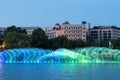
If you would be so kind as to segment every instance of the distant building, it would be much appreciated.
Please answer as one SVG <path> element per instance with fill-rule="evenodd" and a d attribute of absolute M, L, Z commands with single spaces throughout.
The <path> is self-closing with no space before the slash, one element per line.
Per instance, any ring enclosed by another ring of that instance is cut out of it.
<path fill-rule="evenodd" d="M 6 31 L 6 27 L 0 27 L 0 36 L 3 36 L 4 34 L 5 29 Z"/>
<path fill-rule="evenodd" d="M 48 39 L 55 38 L 56 37 L 55 34 L 55 30 L 52 28 L 43 28 L 44 31 L 48 37 Z"/>
<path fill-rule="evenodd" d="M 100 42 L 102 40 L 110 39 L 114 39 L 120 37 L 120 28 L 119 28 L 115 26 L 95 26 L 91 29 L 90 30 L 90 38 L 93 40 Z"/>
<path fill-rule="evenodd" d="M 81 39 L 85 41 L 86 41 L 86 24 L 63 24 L 61 25 L 57 25 L 54 27 L 55 33 L 55 37 L 64 35 L 65 36 L 69 39 L 74 39 L 72 40 L 77 39 Z"/>
<path fill-rule="evenodd" d="M 32 35 L 32 33 L 34 30 L 40 28 L 38 27 L 21 27 L 21 28 L 26 30 L 28 36 L 29 34 L 29 36 Z"/>
<path fill-rule="evenodd" d="M 59 37 L 57 36 L 62 36 L 62 35 L 67 37 L 69 39 L 74 39 L 72 40 L 77 39 L 81 39 L 85 41 L 86 41 L 86 24 L 61 24 L 63 25 L 58 24 L 56 25 L 54 26 L 56 27 L 50 28 L 43 28 L 44 32 L 45 32 L 49 39 L 52 38 Z"/>

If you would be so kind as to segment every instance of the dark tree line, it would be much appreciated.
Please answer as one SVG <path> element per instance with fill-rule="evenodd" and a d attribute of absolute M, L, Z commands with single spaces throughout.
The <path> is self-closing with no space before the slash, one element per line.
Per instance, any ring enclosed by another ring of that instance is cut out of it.
<path fill-rule="evenodd" d="M 70 49 L 84 47 L 85 46 L 85 42 L 80 39 L 74 40 L 68 40 L 67 37 L 63 36 L 59 36 L 55 38 L 49 40 L 49 48 L 53 49 L 62 48 L 66 48 Z"/>
<path fill-rule="evenodd" d="M 48 39 L 48 38 L 43 30 L 40 28 L 34 30 L 31 36 L 28 36 L 26 30 L 24 29 L 22 29 L 18 27 L 14 26 L 11 26 L 7 28 L 4 33 L 4 41 L 6 42 L 7 46 L 5 47 L 6 49 L 21 48 L 33 47 L 38 48 L 52 49 L 65 48 L 69 48 L 71 49 L 79 47 L 84 47 L 85 45 L 85 41 L 84 43 L 81 39 L 75 40 L 68 40 L 67 37 L 63 36 L 59 36 L 55 38 L 51 39 Z"/>
<path fill-rule="evenodd" d="M 7 49 L 18 48 L 31 47 L 31 43 L 30 45 L 31 41 L 31 37 L 28 36 L 26 30 L 24 29 L 22 29 L 18 27 L 18 28 L 15 26 L 10 26 L 12 27 L 8 27 L 4 32 L 4 41 L 6 42 L 7 46 L 5 48 Z"/>
<path fill-rule="evenodd" d="M 97 43 L 93 40 L 89 40 L 85 42 L 80 39 L 74 40 L 68 40 L 66 36 L 59 36 L 55 38 L 49 39 L 48 38 L 43 30 L 40 28 L 34 30 L 31 36 L 28 36 L 26 30 L 15 26 L 11 26 L 7 28 L 4 33 L 4 36 L 0 38 L 0 45 L 3 41 L 6 42 L 7 46 L 5 47 L 6 49 L 21 48 L 29 48 L 34 47 L 36 48 L 51 49 L 66 48 L 71 49 L 85 47 L 95 46 L 100 47 L 107 47 L 109 46 L 108 42 L 109 44 L 109 41 L 113 44 L 113 48 L 118 49 L 120 49 L 120 38 L 114 39 L 112 40 L 104 40 L 98 43 Z"/>

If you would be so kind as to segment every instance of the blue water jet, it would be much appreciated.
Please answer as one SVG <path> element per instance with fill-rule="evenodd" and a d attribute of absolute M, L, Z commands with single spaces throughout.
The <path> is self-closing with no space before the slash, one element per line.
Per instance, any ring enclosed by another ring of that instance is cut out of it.
<path fill-rule="evenodd" d="M 115 49 L 116 50 L 102 47 L 90 47 L 88 48 L 79 48 L 72 50 L 65 49 L 63 48 L 55 50 L 44 49 L 32 48 L 24 48 L 18 49 L 6 50 L 2 52 L 0 52 L 0 63 L 119 63 L 120 61 L 120 51 Z"/>

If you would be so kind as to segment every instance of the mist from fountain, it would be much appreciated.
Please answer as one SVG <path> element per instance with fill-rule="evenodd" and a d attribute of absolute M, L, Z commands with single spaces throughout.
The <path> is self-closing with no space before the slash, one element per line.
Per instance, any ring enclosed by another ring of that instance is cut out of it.
<path fill-rule="evenodd" d="M 102 47 L 90 47 L 88 48 L 79 48 L 72 50 L 65 49 L 63 48 L 55 50 L 44 49 L 32 48 L 24 48 L 18 49 L 6 50 L 2 52 L 0 52 L 0 62 L 3 63 L 119 63 L 120 61 L 120 51 L 115 49 L 106 48 Z"/>

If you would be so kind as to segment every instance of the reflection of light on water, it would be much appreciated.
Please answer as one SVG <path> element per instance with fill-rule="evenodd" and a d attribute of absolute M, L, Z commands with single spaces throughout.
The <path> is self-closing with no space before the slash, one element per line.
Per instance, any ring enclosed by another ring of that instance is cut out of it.
<path fill-rule="evenodd" d="M 4 80 L 2 75 L 4 70 L 3 69 L 3 65 L 4 64 L 0 63 L 0 80 Z"/>
<path fill-rule="evenodd" d="M 2 64 L 0 64 L 0 71 L 2 67 Z"/>

